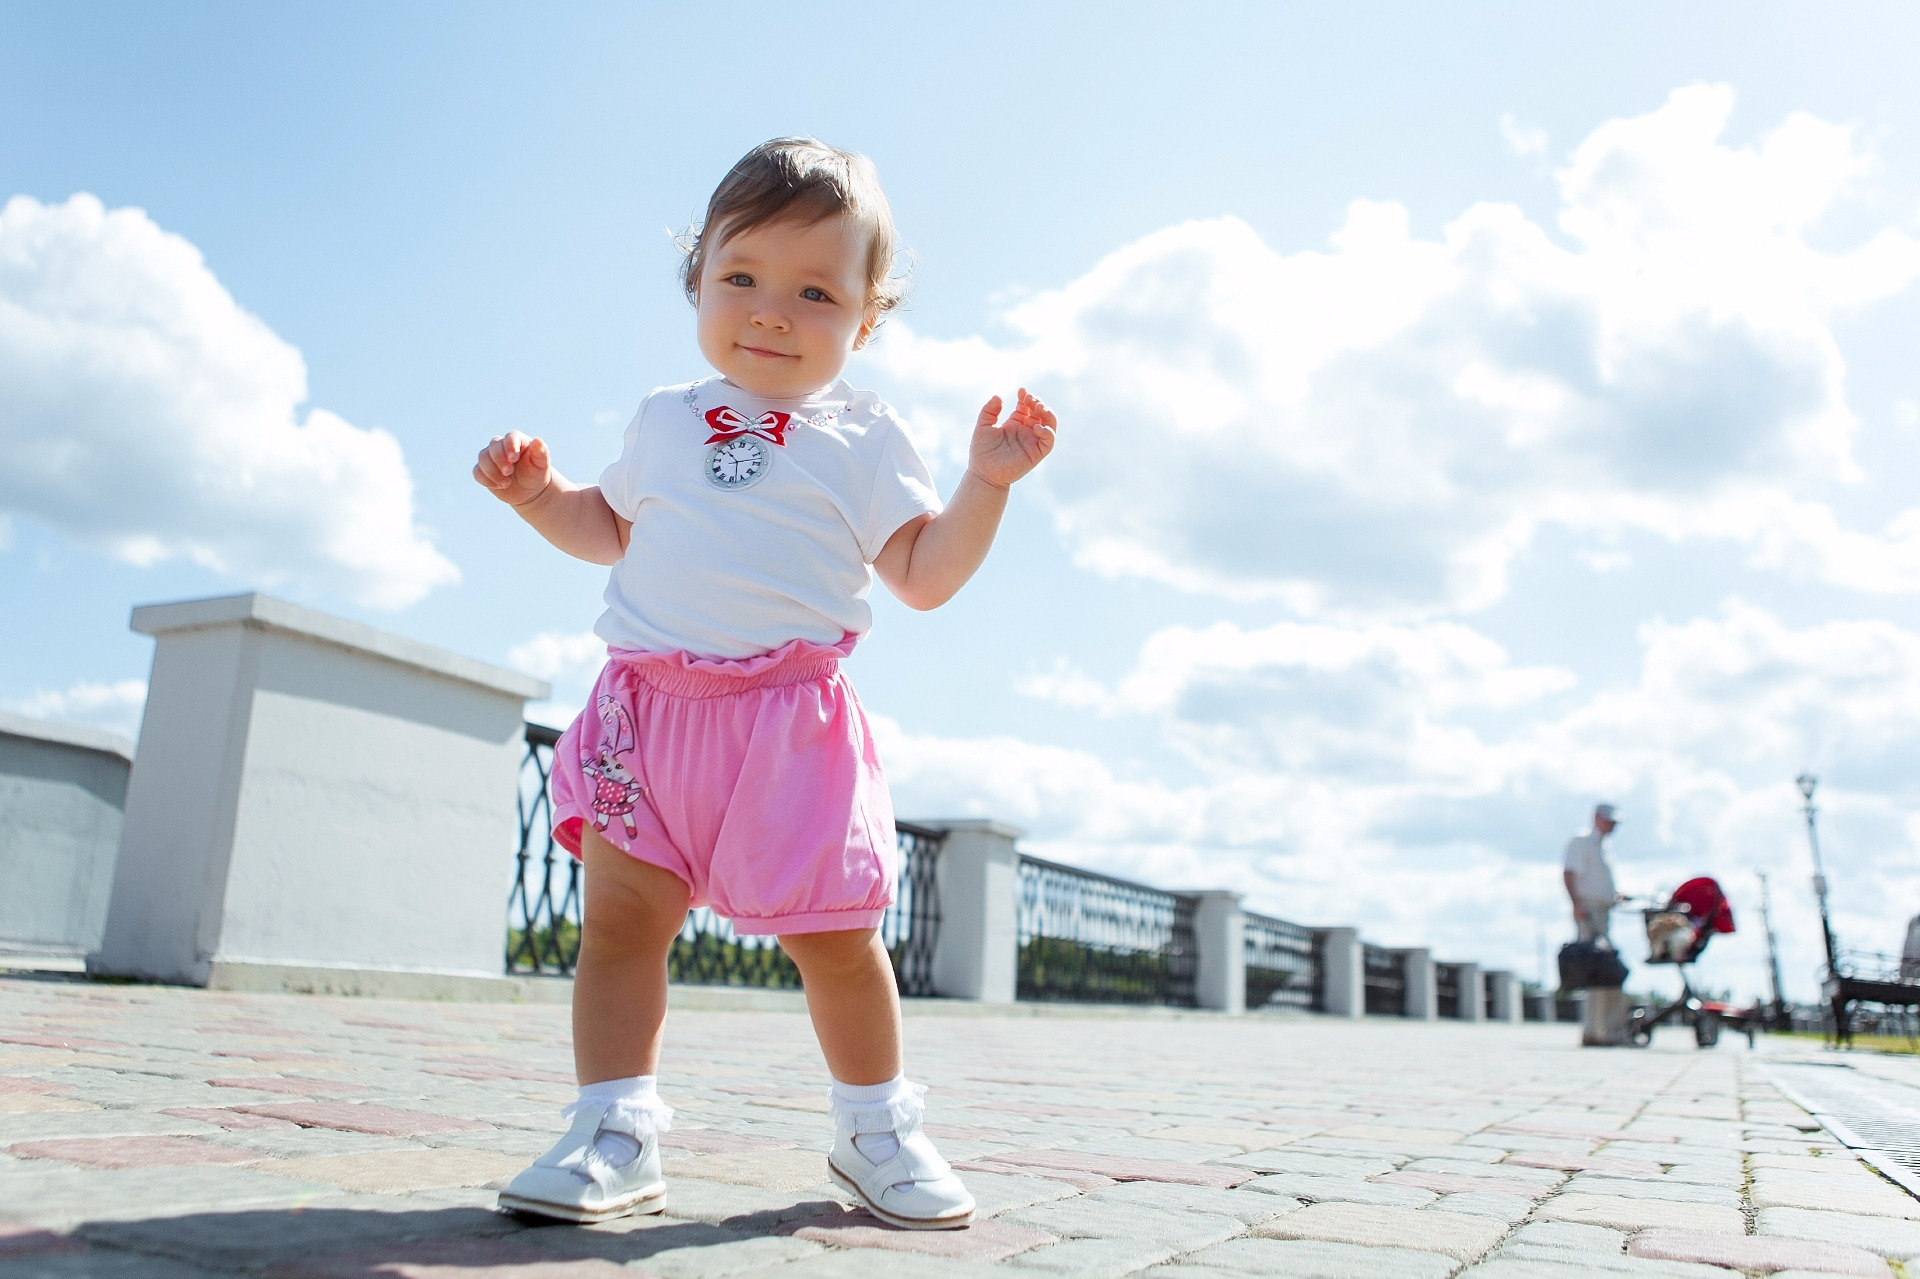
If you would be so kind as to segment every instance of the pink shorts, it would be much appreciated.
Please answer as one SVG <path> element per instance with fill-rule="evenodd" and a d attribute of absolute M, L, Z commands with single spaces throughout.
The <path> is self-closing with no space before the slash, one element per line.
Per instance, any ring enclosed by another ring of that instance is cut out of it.
<path fill-rule="evenodd" d="M 796 640 L 773 652 L 740 661 L 613 649 L 585 708 L 556 746 L 551 782 L 556 839 L 578 857 L 584 826 L 640 861 L 671 871 L 689 885 L 692 906 L 709 905 L 741 934 L 792 934 L 877 927 L 893 896 L 897 857 L 891 801 L 866 717 L 839 663 L 855 643 L 851 634 L 833 647 Z"/>

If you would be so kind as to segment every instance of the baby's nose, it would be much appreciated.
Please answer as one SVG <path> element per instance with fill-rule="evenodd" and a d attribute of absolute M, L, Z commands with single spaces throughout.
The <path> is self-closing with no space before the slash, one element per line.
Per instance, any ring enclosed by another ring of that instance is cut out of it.
<path fill-rule="evenodd" d="M 756 326 L 770 329 L 783 330 L 788 327 L 788 320 L 783 312 L 770 309 L 762 309 L 753 314 L 752 321 Z"/>

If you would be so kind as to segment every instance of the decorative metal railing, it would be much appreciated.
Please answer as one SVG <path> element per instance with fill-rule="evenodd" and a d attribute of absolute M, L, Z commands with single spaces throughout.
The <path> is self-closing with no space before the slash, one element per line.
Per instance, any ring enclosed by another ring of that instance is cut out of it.
<path fill-rule="evenodd" d="M 507 972 L 571 973 L 578 952 L 582 902 L 580 863 L 557 846 L 552 835 L 552 810 L 549 786 L 553 751 L 562 732 L 530 722 L 525 727 L 526 750 L 519 775 L 517 873 L 508 904 L 509 923 L 505 967 Z"/>
<path fill-rule="evenodd" d="M 943 832 L 903 822 L 895 822 L 901 860 L 894 901 L 882 921 L 881 936 L 891 955 L 901 995 L 930 997 L 936 993 L 933 983 L 933 962 L 941 920 L 936 863 L 942 848 Z"/>
<path fill-rule="evenodd" d="M 1363 946 L 1364 1000 L 1367 1014 L 1400 1016 L 1405 1014 L 1406 1000 L 1405 957 L 1403 953 L 1368 944 Z"/>
<path fill-rule="evenodd" d="M 1017 938 L 1017 996 L 1022 999 L 1194 1006 L 1196 957 L 1193 930 L 1193 899 L 1089 871 L 1022 855 L 1018 865 Z"/>
<path fill-rule="evenodd" d="M 582 912 L 580 863 L 558 846 L 553 837 L 550 786 L 552 755 L 561 731 L 528 723 L 518 799 L 519 837 L 516 878 L 508 901 L 507 972 L 570 974 L 578 958 Z M 901 822 L 897 825 L 900 861 L 895 900 L 880 925 L 903 995 L 932 995 L 932 963 L 941 917 L 936 872 L 943 836 L 938 831 Z M 703 907 L 690 911 L 668 955 L 669 981 L 789 989 L 800 987 L 799 972 L 772 937 L 737 935 L 730 924 Z"/>
<path fill-rule="evenodd" d="M 1314 930 L 1275 918 L 1249 913 L 1245 915 L 1244 954 L 1245 958 L 1246 1006 L 1250 1011 L 1263 1008 L 1308 1011 L 1322 1008 L 1320 950 Z"/>
<path fill-rule="evenodd" d="M 1458 1018 L 1462 1014 L 1461 965 L 1435 963 L 1436 1015 L 1440 1018 Z"/>

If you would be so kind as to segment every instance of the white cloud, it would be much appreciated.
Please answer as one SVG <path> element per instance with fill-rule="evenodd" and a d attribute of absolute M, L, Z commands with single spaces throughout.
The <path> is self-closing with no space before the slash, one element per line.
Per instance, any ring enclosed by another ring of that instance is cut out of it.
<path fill-rule="evenodd" d="M 182 558 L 266 585 L 289 580 L 314 583 L 371 607 L 402 608 L 459 574 L 414 521 L 413 486 L 399 443 L 384 430 L 358 428 L 324 409 L 300 410 L 308 395 L 301 353 L 236 304 L 191 244 L 132 208 L 108 210 L 88 194 L 52 206 L 18 195 L 0 209 L 0 436 L 10 463 L 0 471 L 0 510 L 41 522 L 79 543 L 137 565 Z"/>
<path fill-rule="evenodd" d="M 515 669 L 551 682 L 555 694 L 550 700 L 528 704 L 528 719 L 564 728 L 577 715 L 585 703 L 587 694 L 607 658 L 607 642 L 590 631 L 576 633 L 543 632 L 509 650 L 508 661 Z"/>
<path fill-rule="evenodd" d="M 1501 135 L 1515 155 L 1526 157 L 1539 157 L 1545 155 L 1550 140 L 1544 128 L 1523 122 L 1511 113 L 1504 113 L 1498 122 Z"/>
<path fill-rule="evenodd" d="M 1623 884 L 1636 893 L 1669 889 L 1691 873 L 1716 874 L 1735 896 L 1744 932 L 1720 945 L 1708 979 L 1758 990 L 1754 868 L 1772 870 L 1790 984 L 1808 998 L 1819 933 L 1801 886 L 1809 865 L 1790 778 L 1809 766 L 1827 779 L 1828 855 L 1843 937 L 1867 949 L 1892 946 L 1920 899 L 1920 786 L 1908 764 L 1920 747 L 1920 635 L 1879 620 L 1842 620 L 1796 629 L 1752 605 L 1731 600 L 1714 616 L 1642 626 L 1640 674 L 1626 687 L 1578 687 L 1566 671 L 1514 665 L 1497 645 L 1461 625 L 1167 629 L 1147 640 L 1132 670 L 1108 687 L 1062 664 L 1028 682 L 1027 690 L 1097 714 L 1148 716 L 1200 780 L 1180 787 L 1089 753 L 1004 739 L 942 740 L 882 724 L 881 744 L 903 816 L 987 815 L 1031 827 L 1036 852 L 1167 886 L 1223 885 L 1249 892 L 1252 907 L 1308 923 L 1358 922 L 1374 940 L 1423 945 L 1532 972 L 1535 924 L 1551 939 L 1565 928 L 1556 857 L 1573 826 L 1598 798 L 1623 803 L 1628 820 L 1615 855 Z M 1619 935 L 1629 941 L 1637 921 L 1623 915 Z"/>
<path fill-rule="evenodd" d="M 137 738 L 147 692 L 146 682 L 135 678 L 109 682 L 81 681 L 64 690 L 36 690 L 24 698 L 8 703 L 9 710 L 28 717 L 109 730 L 131 738 Z"/>
<path fill-rule="evenodd" d="M 539 678 L 585 687 L 591 685 L 607 658 L 607 642 L 591 631 L 577 633 L 543 632 L 509 650 L 508 659 L 514 668 Z"/>
<path fill-rule="evenodd" d="M 991 390 L 1033 385 L 1063 412 L 1062 446 L 1034 481 L 1081 566 L 1329 617 L 1413 617 L 1489 605 L 1505 594 L 1511 560 L 1550 524 L 1607 545 L 1626 529 L 1742 543 L 1758 565 L 1870 592 L 1920 590 L 1920 510 L 1875 531 L 1849 528 L 1826 501 L 1861 478 L 1833 317 L 1904 290 L 1920 273 L 1920 239 L 1893 225 L 1839 251 L 1813 240 L 1823 215 L 1869 179 L 1875 165 L 1846 128 L 1796 113 L 1751 147 L 1722 140 L 1734 98 L 1727 88 L 1694 85 L 1646 115 L 1604 123 L 1581 142 L 1559 174 L 1558 235 L 1508 205 L 1476 204 L 1432 240 L 1416 238 L 1400 205 L 1355 201 L 1327 251 L 1276 252 L 1232 217 L 1168 228 L 1119 250 L 1064 287 L 1021 301 L 1004 316 L 1017 341 L 933 340 L 900 326 L 872 354 L 930 447 L 954 460 L 975 407 Z"/>

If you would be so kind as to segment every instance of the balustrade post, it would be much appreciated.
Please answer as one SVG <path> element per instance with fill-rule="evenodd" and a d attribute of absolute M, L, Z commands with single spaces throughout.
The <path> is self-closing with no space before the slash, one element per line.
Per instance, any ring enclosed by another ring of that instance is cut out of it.
<path fill-rule="evenodd" d="M 937 995 L 993 1003 L 1011 1003 L 1015 1001 L 1018 966 L 1018 854 L 1015 844 L 1025 831 L 993 820 L 963 819 L 916 822 L 944 834 L 936 869 L 942 916 L 932 962 L 932 981 Z"/>
<path fill-rule="evenodd" d="M 1463 1021 L 1478 1023 L 1485 1021 L 1485 989 L 1480 968 L 1477 963 L 1462 963 L 1457 966 L 1458 976 L 1458 1018 Z"/>
<path fill-rule="evenodd" d="M 1402 951 L 1404 967 L 1405 994 L 1404 1015 L 1410 1019 L 1433 1021 L 1438 1016 L 1437 976 L 1431 950 L 1426 948 L 1410 948 Z"/>
<path fill-rule="evenodd" d="M 1357 1019 L 1365 1015 L 1364 949 L 1357 928 L 1342 927 L 1315 930 L 1321 953 L 1322 1009 L 1326 1014 Z"/>
<path fill-rule="evenodd" d="M 116 734 L 0 713 L 0 884 L 0 955 L 31 956 L 34 965 L 74 968 L 101 943 L 116 857 L 134 743 Z"/>
<path fill-rule="evenodd" d="M 1195 989 L 1197 1006 L 1237 1015 L 1244 1013 L 1246 992 L 1245 916 L 1240 906 L 1241 894 L 1223 890 L 1209 890 L 1190 894 L 1194 901 L 1193 927 L 1197 954 Z"/>
<path fill-rule="evenodd" d="M 1523 1010 L 1520 998 L 1520 987 L 1511 971 L 1495 970 L 1485 973 L 1488 997 L 1491 1007 L 1491 1020 L 1506 1023 L 1519 1023 L 1522 1019 Z"/>
<path fill-rule="evenodd" d="M 523 702 L 549 694 L 540 681 L 260 594 L 136 608 L 131 627 L 157 640 L 140 742 L 128 783 L 125 816 L 101 949 L 89 964 L 95 972 L 230 989 L 301 989 L 427 997 L 496 991 L 502 984 L 503 907 L 512 875 L 517 774 L 524 745 Z"/>

